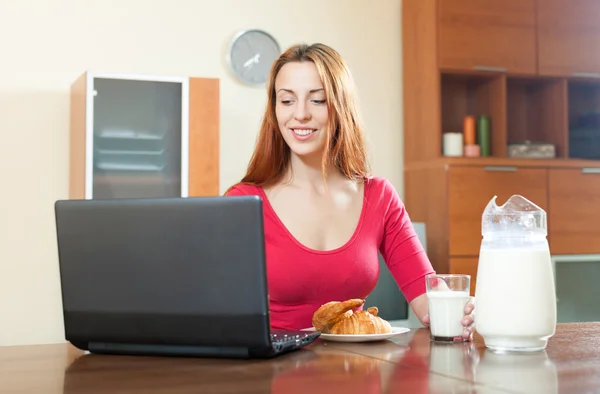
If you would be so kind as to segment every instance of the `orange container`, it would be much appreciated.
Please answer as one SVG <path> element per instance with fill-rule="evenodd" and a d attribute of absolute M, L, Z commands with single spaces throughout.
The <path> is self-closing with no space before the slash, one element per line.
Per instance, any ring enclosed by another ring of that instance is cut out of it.
<path fill-rule="evenodd" d="M 476 145 L 476 120 L 474 116 L 465 116 L 463 122 L 463 137 L 465 145 Z"/>

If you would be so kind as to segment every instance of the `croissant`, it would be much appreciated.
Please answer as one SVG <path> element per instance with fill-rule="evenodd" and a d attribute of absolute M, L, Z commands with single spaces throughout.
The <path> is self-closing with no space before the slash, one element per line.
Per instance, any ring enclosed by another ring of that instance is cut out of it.
<path fill-rule="evenodd" d="M 361 335 L 372 334 L 382 334 L 391 332 L 391 326 L 389 322 L 377 316 L 378 312 L 378 307 L 369 307 L 366 311 L 362 310 L 358 311 L 347 317 L 338 321 L 330 330 L 331 334 Z"/>
<path fill-rule="evenodd" d="M 337 323 L 342 320 L 349 317 L 353 314 L 353 309 L 362 306 L 366 300 L 360 299 L 350 299 L 342 302 L 336 301 L 332 301 L 322 305 L 313 315 L 312 322 L 315 329 L 323 333 L 329 333 L 330 329 Z"/>

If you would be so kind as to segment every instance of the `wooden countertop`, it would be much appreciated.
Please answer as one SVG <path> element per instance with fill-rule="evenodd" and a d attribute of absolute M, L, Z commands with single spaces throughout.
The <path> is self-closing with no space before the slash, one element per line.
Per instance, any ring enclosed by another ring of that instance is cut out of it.
<path fill-rule="evenodd" d="M 85 394 L 94 393 L 286 393 L 328 394 L 412 393 L 587 393 L 600 389 L 600 323 L 560 324 L 545 353 L 500 355 L 487 351 L 477 334 L 473 343 L 445 345 L 430 342 L 428 329 L 413 330 L 391 341 L 365 344 L 332 343 L 319 340 L 305 349 L 268 360 L 235 360 L 92 355 L 83 353 L 67 344 L 5 347 L 0 348 L 0 393 L 69 393 Z"/>

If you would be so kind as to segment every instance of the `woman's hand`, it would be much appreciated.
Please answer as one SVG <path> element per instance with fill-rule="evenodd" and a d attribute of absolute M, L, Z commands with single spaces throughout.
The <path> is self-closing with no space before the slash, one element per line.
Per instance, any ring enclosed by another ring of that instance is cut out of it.
<path fill-rule="evenodd" d="M 475 298 L 471 297 L 469 301 L 465 306 L 464 311 L 465 315 L 462 320 L 461 323 L 465 328 L 462 335 L 462 340 L 466 340 L 471 341 L 473 338 L 473 333 L 475 330 L 475 310 L 474 312 L 475 304 Z"/>

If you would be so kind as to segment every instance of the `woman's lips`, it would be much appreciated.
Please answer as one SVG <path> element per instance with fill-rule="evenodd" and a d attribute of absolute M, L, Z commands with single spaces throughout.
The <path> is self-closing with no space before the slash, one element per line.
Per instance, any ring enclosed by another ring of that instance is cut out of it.
<path fill-rule="evenodd" d="M 317 131 L 317 129 L 304 128 L 291 128 L 292 135 L 298 140 L 301 141 L 305 141 L 309 139 L 315 135 Z"/>

